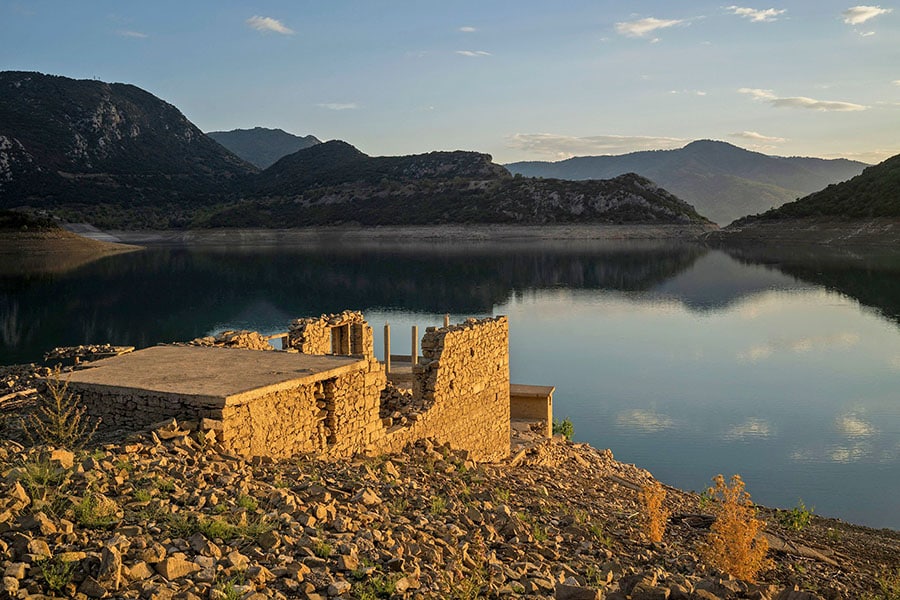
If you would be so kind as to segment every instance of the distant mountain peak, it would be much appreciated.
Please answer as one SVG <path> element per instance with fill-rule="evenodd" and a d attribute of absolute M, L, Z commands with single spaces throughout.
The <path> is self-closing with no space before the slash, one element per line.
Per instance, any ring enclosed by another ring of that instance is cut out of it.
<path fill-rule="evenodd" d="M 299 150 L 317 145 L 322 142 L 314 136 L 310 135 L 300 137 L 280 129 L 274 129 L 256 126 L 250 129 L 237 129 L 229 131 L 211 131 L 207 135 L 238 156 L 262 169 L 267 168 L 283 157 Z"/>
<path fill-rule="evenodd" d="M 691 204 L 701 213 L 719 224 L 726 224 L 747 214 L 759 213 L 858 174 L 867 166 L 855 161 L 771 156 L 748 150 L 720 140 L 702 139 L 691 142 L 680 149 L 660 151 L 643 151 L 615 156 L 583 156 L 556 162 L 523 162 L 506 165 L 511 172 L 527 176 L 550 177 L 575 180 L 592 179 L 606 179 L 631 171 L 646 177 Z"/>

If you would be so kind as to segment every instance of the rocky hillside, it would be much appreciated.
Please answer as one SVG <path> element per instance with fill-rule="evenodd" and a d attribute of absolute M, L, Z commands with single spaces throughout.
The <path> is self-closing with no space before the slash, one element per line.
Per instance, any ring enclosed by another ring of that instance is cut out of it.
<path fill-rule="evenodd" d="M 647 471 L 615 461 L 611 452 L 557 439 L 528 447 L 501 464 L 475 464 L 462 453 L 425 441 L 399 454 L 327 463 L 305 456 L 283 461 L 237 459 L 218 450 L 214 435 L 191 432 L 192 424 L 171 422 L 148 432 L 80 452 L 24 447 L 7 439 L 0 442 L 0 564 L 3 592 L 12 598 L 57 597 L 183 599 L 342 598 L 498 598 L 644 600 L 667 598 L 806 600 L 861 597 L 878 589 L 880 576 L 890 584 L 900 546 L 898 532 L 869 530 L 815 517 L 798 531 L 783 514 L 761 508 L 772 561 L 755 584 L 725 577 L 700 560 L 697 551 L 711 521 L 699 497 L 668 487 L 664 505 L 671 515 L 661 544 L 649 542 L 639 491 L 654 480 Z"/>
<path fill-rule="evenodd" d="M 283 157 L 305 148 L 322 143 L 315 136 L 309 135 L 301 137 L 286 132 L 280 129 L 271 129 L 260 127 L 249 129 L 237 129 L 229 131 L 222 131 L 208 132 L 207 135 L 241 158 L 261 169 L 267 168 Z"/>
<path fill-rule="evenodd" d="M 174 107 L 134 86 L 19 72 L 0 72 L 0 208 L 43 209 L 66 222 L 86 222 L 102 229 L 154 229 L 205 227 L 290 227 L 343 224 L 377 225 L 390 224 L 501 223 L 541 224 L 556 223 L 673 224 L 711 225 L 691 207 L 644 178 L 629 174 L 606 181 L 581 182 L 514 178 L 488 155 L 474 152 L 437 152 L 408 156 L 371 157 L 342 141 L 318 143 L 283 157 L 261 172 L 202 133 Z M 248 140 L 253 136 L 243 133 L 228 138 Z"/>
<path fill-rule="evenodd" d="M 203 134 L 173 106 L 133 85 L 73 79 L 30 72 L 0 72 L 0 208 L 31 206 L 95 220 L 95 224 L 125 220 L 134 225 L 171 225 L 184 222 L 197 204 L 208 204 L 234 187 L 235 182 L 255 169 Z"/>
<path fill-rule="evenodd" d="M 738 220 L 722 231 L 711 234 L 710 241 L 717 243 L 749 242 L 758 243 L 810 243 L 836 245 L 872 245 L 896 248 L 900 242 L 900 154 L 869 168 L 861 174 L 843 183 L 833 185 L 796 201 L 758 215 L 749 216 Z"/>
<path fill-rule="evenodd" d="M 513 177 L 487 155 L 471 152 L 435 152 L 419 155 L 395 157 L 370 157 L 345 142 L 331 141 L 287 156 L 255 177 L 244 200 L 208 216 L 201 224 L 207 226 L 279 227 L 336 224 L 383 225 L 462 223 L 509 223 L 532 224 L 571 223 L 684 223 L 709 224 L 693 208 L 646 179 L 630 174 L 606 181 L 587 181 L 581 182 Z"/>
<path fill-rule="evenodd" d="M 701 140 L 675 150 L 637 152 L 618 156 L 592 156 L 578 157 L 556 162 L 522 162 L 506 165 L 511 172 L 533 177 L 550 177 L 576 180 L 609 178 L 628 172 L 634 172 L 650 179 L 691 204 L 702 214 L 723 225 L 745 215 L 764 211 L 781 205 L 830 184 L 846 180 L 860 173 L 866 164 L 843 159 L 829 160 L 813 158 L 771 156 L 745 150 L 725 142 Z"/>

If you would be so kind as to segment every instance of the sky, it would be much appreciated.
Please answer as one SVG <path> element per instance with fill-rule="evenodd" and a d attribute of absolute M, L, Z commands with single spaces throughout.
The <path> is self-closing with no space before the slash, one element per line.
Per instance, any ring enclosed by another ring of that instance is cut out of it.
<path fill-rule="evenodd" d="M 23 70 L 136 85 L 175 105 L 204 132 L 260 126 L 283 129 L 294 134 L 346 140 L 372 156 L 461 149 L 491 153 L 497 162 L 562 159 L 575 155 L 620 154 L 638 150 L 678 148 L 695 139 L 717 139 L 760 152 L 784 156 L 844 157 L 875 163 L 900 152 L 900 3 L 860 4 L 830 0 L 725 2 L 653 0 L 475 0 L 259 1 L 206 0 L 135 2 L 92 0 L 87 2 L 0 0 L 0 70 Z"/>

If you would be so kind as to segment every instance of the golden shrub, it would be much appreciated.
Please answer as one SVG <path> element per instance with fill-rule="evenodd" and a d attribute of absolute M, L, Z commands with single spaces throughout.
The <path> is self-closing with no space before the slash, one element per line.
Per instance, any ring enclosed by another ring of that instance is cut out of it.
<path fill-rule="evenodd" d="M 661 483 L 655 481 L 643 488 L 640 495 L 644 510 L 648 536 L 652 542 L 661 542 L 666 528 L 666 524 L 669 516 L 669 512 L 663 505 L 667 493 Z"/>
<path fill-rule="evenodd" d="M 760 533 L 765 523 L 755 518 L 756 512 L 740 476 L 734 474 L 727 485 L 721 473 L 713 479 L 715 486 L 708 489 L 707 495 L 713 499 L 712 508 L 716 518 L 705 541 L 699 548 L 701 558 L 714 567 L 736 578 L 748 581 L 754 581 L 758 573 L 769 565 L 766 555 L 768 543 Z"/>

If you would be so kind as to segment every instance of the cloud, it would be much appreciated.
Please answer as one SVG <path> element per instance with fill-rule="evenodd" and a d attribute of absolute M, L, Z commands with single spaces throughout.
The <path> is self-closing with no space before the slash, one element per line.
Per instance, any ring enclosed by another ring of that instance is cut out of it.
<path fill-rule="evenodd" d="M 294 34 L 294 31 L 286 26 L 280 21 L 270 17 L 254 16 L 246 20 L 246 23 L 252 28 L 263 33 L 272 32 L 284 35 L 290 35 Z"/>
<path fill-rule="evenodd" d="M 478 30 L 474 27 L 470 26 L 463 26 L 458 28 L 458 31 L 466 33 L 470 33 L 475 32 Z"/>
<path fill-rule="evenodd" d="M 886 9 L 879 6 L 875 6 L 859 5 L 848 9 L 842 12 L 844 23 L 852 25 L 858 25 L 878 16 L 892 12 L 893 9 Z"/>
<path fill-rule="evenodd" d="M 685 22 L 685 20 L 666 20 L 650 17 L 633 21 L 619 22 L 615 24 L 615 29 L 618 34 L 630 37 L 643 37 L 657 30 L 674 26 Z M 652 41 L 658 41 L 657 37 Z"/>
<path fill-rule="evenodd" d="M 900 86 L 900 79 L 897 79 L 892 81 L 893 85 Z"/>
<path fill-rule="evenodd" d="M 734 6 L 725 7 L 734 14 L 743 17 L 748 18 L 753 22 L 769 22 L 777 20 L 778 16 L 785 13 L 786 9 L 776 9 L 772 8 L 761 10 L 743 7 Z"/>
<path fill-rule="evenodd" d="M 861 32 L 858 34 L 862 37 L 867 37 L 874 36 L 876 32 L 874 31 L 870 31 L 866 32 Z"/>
<path fill-rule="evenodd" d="M 360 107 L 355 103 L 320 103 L 316 106 L 330 110 L 340 111 L 343 110 L 354 110 Z"/>
<path fill-rule="evenodd" d="M 743 131 L 739 132 L 729 133 L 729 137 L 772 143 L 782 143 L 788 141 L 784 138 L 780 137 L 767 136 L 754 131 Z"/>
<path fill-rule="evenodd" d="M 481 50 L 475 50 L 477 51 L 469 50 L 457 50 L 456 54 L 469 57 L 478 57 L 491 56 L 491 53 Z"/>
<path fill-rule="evenodd" d="M 141 39 L 145 39 L 149 37 L 148 34 L 136 31 L 128 30 L 121 30 L 116 33 L 121 37 L 136 38 Z"/>
<path fill-rule="evenodd" d="M 547 133 L 538 133 L 534 134 L 518 133 L 510 136 L 508 146 L 517 149 L 540 155 L 561 158 L 566 158 L 577 155 L 603 155 L 622 154 L 642 150 L 681 148 L 689 141 L 681 138 L 641 136 L 605 135 L 582 137 L 569 136 Z"/>
<path fill-rule="evenodd" d="M 699 96 L 706 96 L 708 92 L 700 90 L 669 90 L 669 94 L 675 95 L 682 94 L 687 94 Z"/>
<path fill-rule="evenodd" d="M 674 420 L 667 416 L 650 410 L 636 409 L 619 413 L 616 418 L 616 422 L 619 427 L 627 429 L 633 429 L 643 433 L 653 433 L 673 428 L 675 424 Z"/>
<path fill-rule="evenodd" d="M 738 93 L 751 95 L 754 99 L 768 102 L 773 106 L 779 108 L 800 108 L 821 111 L 834 111 L 843 112 L 868 110 L 867 106 L 847 102 L 835 101 L 824 101 L 806 97 L 778 97 L 771 90 L 767 90 L 754 88 L 739 88 Z"/>
<path fill-rule="evenodd" d="M 724 435 L 725 440 L 744 440 L 756 438 L 768 438 L 771 434 L 771 426 L 766 420 L 757 418 L 749 418 L 742 423 L 732 426 Z"/>

